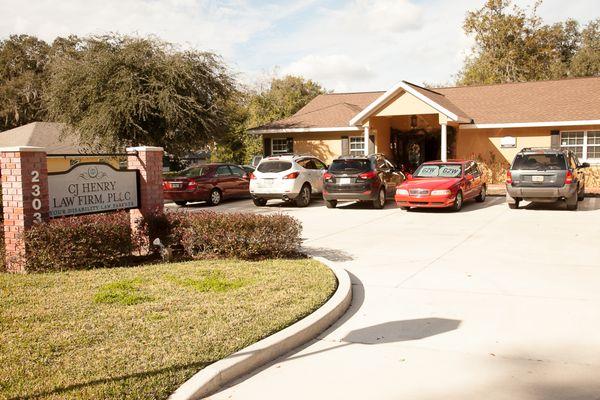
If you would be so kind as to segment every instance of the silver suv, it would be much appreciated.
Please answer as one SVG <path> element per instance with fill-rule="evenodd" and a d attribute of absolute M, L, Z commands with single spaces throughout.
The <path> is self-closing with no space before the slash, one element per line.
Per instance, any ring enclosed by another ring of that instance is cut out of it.
<path fill-rule="evenodd" d="M 572 151 L 542 148 L 524 148 L 516 156 L 507 174 L 506 184 L 507 192 L 507 201 L 510 208 L 517 209 L 521 200 L 550 203 L 561 200 L 565 201 L 568 209 L 573 210 L 577 209 L 578 201 L 584 200 L 585 186 L 583 168 L 589 167 L 589 163 L 580 163 L 575 154 Z"/>

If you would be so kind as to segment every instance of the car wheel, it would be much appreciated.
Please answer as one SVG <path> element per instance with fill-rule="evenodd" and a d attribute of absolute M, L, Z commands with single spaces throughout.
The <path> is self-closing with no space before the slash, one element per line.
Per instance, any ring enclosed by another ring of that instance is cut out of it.
<path fill-rule="evenodd" d="M 296 198 L 295 200 L 296 206 L 301 207 L 305 207 L 309 205 L 311 197 L 311 189 L 309 185 L 308 184 L 304 184 L 301 189 L 299 194 Z"/>
<path fill-rule="evenodd" d="M 509 208 L 512 209 L 518 209 L 519 207 L 519 201 L 515 201 L 515 203 L 508 203 Z"/>
<path fill-rule="evenodd" d="M 452 207 L 452 210 L 456 212 L 460 211 L 462 209 L 463 201 L 463 196 L 461 191 L 459 191 L 456 196 L 454 203 Z"/>
<path fill-rule="evenodd" d="M 253 202 L 255 206 L 265 206 L 267 204 L 267 200 L 263 198 L 252 198 Z"/>
<path fill-rule="evenodd" d="M 566 199 L 566 203 L 567 209 L 573 211 L 573 210 L 577 210 L 578 206 L 578 194 L 576 193 L 574 193 L 571 197 Z"/>
<path fill-rule="evenodd" d="M 379 191 L 378 195 L 373 201 L 373 208 L 377 209 L 381 209 L 384 208 L 386 200 L 385 188 L 381 187 Z"/>
<path fill-rule="evenodd" d="M 175 204 L 182 207 L 186 205 L 187 203 L 187 201 L 174 201 Z"/>
<path fill-rule="evenodd" d="M 487 189 L 485 185 L 483 185 L 481 191 L 479 195 L 475 198 L 477 202 L 484 202 L 486 198 L 487 194 Z"/>
<path fill-rule="evenodd" d="M 212 189 L 209 195 L 208 201 L 208 205 L 215 206 L 221 203 L 222 199 L 222 195 L 220 191 L 221 190 L 214 188 L 216 189 Z"/>
<path fill-rule="evenodd" d="M 409 211 L 411 210 L 411 207 L 407 206 L 402 206 L 400 207 L 402 210 Z"/>
<path fill-rule="evenodd" d="M 337 205 L 337 200 L 325 200 L 326 207 L 329 208 L 335 208 Z"/>

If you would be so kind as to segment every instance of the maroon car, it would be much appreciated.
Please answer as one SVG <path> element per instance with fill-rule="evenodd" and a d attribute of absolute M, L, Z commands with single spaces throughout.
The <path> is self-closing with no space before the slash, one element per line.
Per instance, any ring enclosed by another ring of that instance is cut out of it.
<path fill-rule="evenodd" d="M 232 198 L 249 197 L 249 177 L 245 170 L 238 165 L 217 163 L 192 166 L 184 170 L 163 178 L 163 186 L 164 198 L 173 201 L 178 205 L 183 206 L 189 202 L 205 201 L 210 205 L 217 205 L 224 199 Z"/>

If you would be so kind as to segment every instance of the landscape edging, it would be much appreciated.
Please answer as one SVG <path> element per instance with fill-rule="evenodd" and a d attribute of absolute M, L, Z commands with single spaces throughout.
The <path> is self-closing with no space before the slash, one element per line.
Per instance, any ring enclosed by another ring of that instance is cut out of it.
<path fill-rule="evenodd" d="M 223 359 L 216 362 L 201 370 L 185 382 L 173 393 L 169 396 L 169 400 L 192 400 L 204 398 L 222 388 L 227 384 L 282 356 L 283 355 L 313 339 L 328 328 L 344 314 L 350 305 L 352 298 L 352 291 L 350 277 L 346 270 L 329 265 L 327 261 L 321 257 L 313 257 L 332 270 L 337 279 L 338 285 L 336 291 L 326 303 L 309 315 L 288 327 L 249 346 Z"/>

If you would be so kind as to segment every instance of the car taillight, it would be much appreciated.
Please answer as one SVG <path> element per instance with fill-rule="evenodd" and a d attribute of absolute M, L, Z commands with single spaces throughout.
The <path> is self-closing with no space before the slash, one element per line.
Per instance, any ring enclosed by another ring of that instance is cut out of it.
<path fill-rule="evenodd" d="M 572 184 L 573 180 L 573 175 L 571 171 L 567 171 L 565 178 L 565 184 Z"/>
<path fill-rule="evenodd" d="M 299 176 L 299 172 L 294 172 L 292 173 L 291 173 L 283 177 L 282 179 L 295 179 Z"/>
<path fill-rule="evenodd" d="M 374 171 L 370 171 L 365 173 L 359 174 L 358 178 L 364 180 L 372 179 L 377 177 L 377 173 Z"/>
<path fill-rule="evenodd" d="M 513 183 L 512 176 L 510 171 L 507 171 L 506 182 L 507 184 L 511 184 Z"/>
<path fill-rule="evenodd" d="M 334 176 L 331 173 L 327 172 L 326 171 L 323 175 L 323 179 L 326 180 L 332 180 L 330 179 Z"/>

